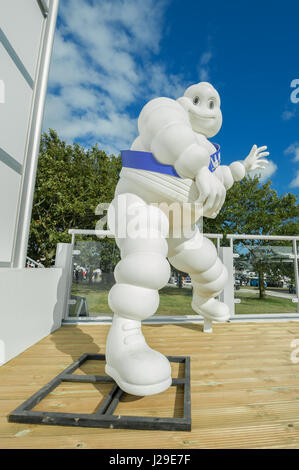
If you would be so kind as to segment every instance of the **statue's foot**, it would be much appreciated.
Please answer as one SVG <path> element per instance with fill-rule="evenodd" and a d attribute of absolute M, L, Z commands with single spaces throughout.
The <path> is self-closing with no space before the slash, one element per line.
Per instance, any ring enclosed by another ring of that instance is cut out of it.
<path fill-rule="evenodd" d="M 141 322 L 124 318 L 115 314 L 113 318 L 113 322 L 108 336 L 106 350 L 106 365 L 105 370 L 108 375 L 113 378 L 120 388 L 127 393 L 139 396 L 153 395 L 165 391 L 172 383 L 170 363 L 166 357 L 148 346 L 141 331 Z"/>
<path fill-rule="evenodd" d="M 212 321 L 216 321 L 223 322 L 228 321 L 230 317 L 229 309 L 227 305 L 213 298 L 207 299 L 203 298 L 199 296 L 194 292 L 192 303 L 192 309 L 197 313 L 203 316 L 203 317 Z"/>

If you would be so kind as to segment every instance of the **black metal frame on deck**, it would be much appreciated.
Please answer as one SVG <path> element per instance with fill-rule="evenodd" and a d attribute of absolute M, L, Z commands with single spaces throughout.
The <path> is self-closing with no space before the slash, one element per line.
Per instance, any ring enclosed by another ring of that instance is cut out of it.
<path fill-rule="evenodd" d="M 72 374 L 75 370 L 82 366 L 83 363 L 89 360 L 96 360 L 105 361 L 105 355 L 101 354 L 84 354 L 77 360 L 12 412 L 9 416 L 9 422 L 51 425 L 87 427 L 112 428 L 116 428 L 148 430 L 191 431 L 191 406 L 190 383 L 190 357 L 180 356 L 168 356 L 169 362 L 184 363 L 185 369 L 184 378 L 176 378 L 172 379 L 172 386 L 184 386 L 184 409 L 183 418 L 171 417 L 151 417 L 118 415 L 113 414 L 117 407 L 121 397 L 125 393 L 115 383 L 113 379 L 108 376 L 86 375 Z M 114 385 L 103 401 L 96 413 L 92 414 L 49 412 L 33 411 L 33 408 L 63 382 L 107 383 L 114 383 Z"/>

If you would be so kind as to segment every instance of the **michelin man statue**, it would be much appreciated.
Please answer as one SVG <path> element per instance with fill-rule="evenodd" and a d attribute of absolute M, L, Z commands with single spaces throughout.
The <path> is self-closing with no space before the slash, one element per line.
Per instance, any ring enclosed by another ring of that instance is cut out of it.
<path fill-rule="evenodd" d="M 189 87 L 179 99 L 175 100 L 163 97 L 151 100 L 143 108 L 138 119 L 139 136 L 133 142 L 130 151 L 121 152 L 123 165 L 113 200 L 108 211 L 108 227 L 113 232 L 121 254 L 121 260 L 117 265 L 114 272 L 116 283 L 109 292 L 109 305 L 114 313 L 112 325 L 108 335 L 106 349 L 106 373 L 114 379 L 121 389 L 130 394 L 141 396 L 156 394 L 165 391 L 171 384 L 171 367 L 166 357 L 148 346 L 141 331 L 141 321 L 155 314 L 159 304 L 159 290 L 167 284 L 170 276 L 169 262 L 177 269 L 190 274 L 193 287 L 192 309 L 209 321 L 228 321 L 230 314 L 227 305 L 216 299 L 226 283 L 227 271 L 218 256 L 214 244 L 199 231 L 196 221 L 202 216 L 215 218 L 225 201 L 226 191 L 249 172 L 266 164 L 267 146 L 258 148 L 255 144 L 245 160 L 233 162 L 228 166 L 220 165 L 220 146 L 207 140 L 217 134 L 222 124 L 219 94 L 210 83 L 202 82 Z M 193 215 L 191 230 L 181 236 L 174 236 L 174 224 L 178 225 L 163 208 L 175 202 Z M 127 230 L 123 236 L 119 231 L 119 224 L 125 224 L 126 230 L 131 224 L 136 230 Z M 138 229 L 136 229 L 136 213 L 138 213 Z M 202 211 L 196 214 L 198 206 Z"/>

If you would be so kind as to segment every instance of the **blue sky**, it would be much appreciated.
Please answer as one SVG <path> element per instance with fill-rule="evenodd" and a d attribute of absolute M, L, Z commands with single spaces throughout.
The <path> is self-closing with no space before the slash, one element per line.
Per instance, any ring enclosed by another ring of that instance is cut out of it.
<path fill-rule="evenodd" d="M 44 130 L 53 127 L 66 142 L 76 141 L 88 147 L 98 141 L 101 148 L 110 153 L 117 153 L 122 149 L 129 148 L 137 133 L 137 117 L 143 105 L 151 98 L 161 96 L 179 98 L 187 86 L 200 81 L 209 81 L 218 89 L 222 101 L 223 125 L 219 134 L 212 139 L 221 145 L 224 165 L 246 157 L 253 144 L 269 146 L 270 164 L 261 176 L 261 182 L 270 177 L 274 189 L 281 193 L 290 191 L 298 195 L 299 181 L 299 103 L 291 103 L 291 82 L 299 77 L 298 47 L 299 43 L 299 5 L 297 1 L 272 2 L 268 1 L 219 1 L 207 2 L 192 0 L 61 0 L 45 111 Z"/>

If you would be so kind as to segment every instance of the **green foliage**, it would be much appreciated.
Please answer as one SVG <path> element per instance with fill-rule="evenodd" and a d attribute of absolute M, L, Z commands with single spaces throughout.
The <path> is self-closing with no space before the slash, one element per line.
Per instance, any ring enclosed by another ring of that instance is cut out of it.
<path fill-rule="evenodd" d="M 78 144 L 68 145 L 60 139 L 55 131 L 50 129 L 48 133 L 44 133 L 41 139 L 40 152 L 33 206 L 28 255 L 34 259 L 45 257 L 44 265 L 49 266 L 55 255 L 56 246 L 58 242 L 70 242 L 69 228 L 77 228 L 94 229 L 99 218 L 95 213 L 96 206 L 102 202 L 110 202 L 113 198 L 116 185 L 121 167 L 121 157 L 109 156 L 96 145 L 90 149 L 86 149 Z M 113 239 L 106 242 L 108 248 L 114 244 Z"/>
<path fill-rule="evenodd" d="M 296 196 L 291 193 L 284 194 L 279 196 L 275 190 L 271 188 L 271 181 L 268 180 L 265 184 L 260 185 L 258 177 L 252 178 L 249 176 L 237 183 L 227 192 L 226 200 L 222 209 L 216 219 L 204 219 L 204 231 L 211 233 L 225 233 L 272 235 L 296 235 L 299 231 L 299 209 Z"/>

